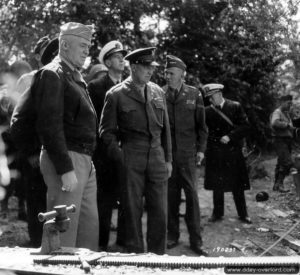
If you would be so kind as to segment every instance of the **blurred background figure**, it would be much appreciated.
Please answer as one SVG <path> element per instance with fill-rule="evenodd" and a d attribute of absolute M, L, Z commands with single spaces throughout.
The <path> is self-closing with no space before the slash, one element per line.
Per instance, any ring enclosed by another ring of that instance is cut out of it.
<path fill-rule="evenodd" d="M 92 66 L 87 77 L 87 82 L 91 82 L 90 81 L 102 78 L 102 76 L 106 75 L 108 72 L 108 68 L 103 64 L 96 64 Z"/>
<path fill-rule="evenodd" d="M 35 247 L 39 247 L 41 243 L 43 227 L 43 223 L 39 222 L 38 217 L 38 213 L 46 211 L 46 195 L 47 189 L 44 180 L 40 171 L 39 159 L 41 144 L 32 140 L 30 146 L 22 148 L 19 146 L 17 149 L 17 159 L 20 163 L 20 167 L 22 180 L 26 190 L 25 194 L 26 198 L 28 230 L 30 241 L 29 246 Z M 20 95 L 30 88 L 32 82 L 35 75 L 38 70 L 52 60 L 54 56 L 58 54 L 58 38 L 51 40 L 46 36 L 39 39 L 39 40 L 34 48 L 34 55 L 37 65 L 37 69 L 21 76 L 18 81 L 16 89 L 19 95 Z"/>
<path fill-rule="evenodd" d="M 19 61 L 15 61 L 1 76 L 1 82 L 4 88 L 1 90 L 0 99 L 0 126 L 2 129 L 1 135 L 5 145 L 5 153 L 7 158 L 11 159 L 11 160 L 8 166 L 10 170 L 15 170 L 20 171 L 21 164 L 17 156 L 17 151 L 10 137 L 9 130 L 10 121 L 12 113 L 18 97 L 16 96 L 17 82 L 20 77 L 24 74 L 30 72 L 32 69 L 30 65 L 25 61 L 21 60 Z M 1 203 L 1 210 L 0 215 L 3 219 L 8 217 L 8 201 L 11 195 L 15 195 L 18 199 L 18 218 L 21 220 L 26 220 L 25 195 L 25 190 L 23 180 L 19 173 L 17 174 L 20 176 L 12 178 L 11 183 L 5 187 L 5 195 Z"/>
<path fill-rule="evenodd" d="M 290 173 L 293 167 L 292 154 L 292 148 L 294 128 L 292 120 L 289 113 L 292 106 L 292 102 L 293 98 L 291 95 L 284 95 L 279 98 L 279 107 L 275 109 L 271 116 L 271 127 L 272 131 L 274 148 L 276 152 L 277 156 L 277 163 L 275 169 L 275 177 L 274 182 L 273 191 L 277 191 L 283 193 L 289 192 L 289 190 L 284 188 L 284 180 L 286 176 Z"/>

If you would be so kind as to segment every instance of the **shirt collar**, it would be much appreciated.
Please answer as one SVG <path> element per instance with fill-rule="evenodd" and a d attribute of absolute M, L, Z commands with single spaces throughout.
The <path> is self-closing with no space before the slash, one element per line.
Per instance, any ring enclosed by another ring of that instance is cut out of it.
<path fill-rule="evenodd" d="M 169 85 L 169 88 L 177 92 L 179 92 L 181 90 L 183 83 L 183 81 L 181 81 L 179 85 L 175 88 L 171 88 Z"/>
<path fill-rule="evenodd" d="M 220 103 L 220 107 L 223 108 L 225 102 L 224 98 L 222 98 L 222 102 Z"/>
<path fill-rule="evenodd" d="M 114 84 L 117 84 L 121 82 L 121 78 L 116 78 L 112 76 L 108 73 L 108 75 Z"/>
<path fill-rule="evenodd" d="M 72 70 L 70 71 L 75 71 L 76 69 L 74 66 L 63 57 L 60 55 L 59 54 L 60 59 L 65 63 L 66 63 L 66 65 Z"/>

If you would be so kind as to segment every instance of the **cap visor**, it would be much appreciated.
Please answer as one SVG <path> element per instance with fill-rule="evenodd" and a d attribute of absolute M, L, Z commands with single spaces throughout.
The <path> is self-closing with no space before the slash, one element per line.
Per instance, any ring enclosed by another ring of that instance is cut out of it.
<path fill-rule="evenodd" d="M 150 65 L 155 66 L 160 66 L 160 64 L 158 62 L 154 61 L 153 60 L 150 64 Z"/>
<path fill-rule="evenodd" d="M 45 65 L 52 61 L 53 57 L 57 54 L 59 46 L 59 42 L 58 38 L 54 38 L 56 39 L 51 40 L 49 44 L 47 46 L 42 55 L 41 60 L 42 64 Z"/>

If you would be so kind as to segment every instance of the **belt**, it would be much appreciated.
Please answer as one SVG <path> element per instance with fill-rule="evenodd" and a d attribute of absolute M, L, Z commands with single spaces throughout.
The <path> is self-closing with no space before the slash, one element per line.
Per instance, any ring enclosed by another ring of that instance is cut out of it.
<path fill-rule="evenodd" d="M 77 143 L 79 144 L 69 143 L 67 144 L 68 150 L 75 151 L 75 152 L 91 156 L 93 155 L 95 148 L 95 146 L 91 144 Z"/>
<path fill-rule="evenodd" d="M 131 145 L 145 147 L 157 148 L 157 147 L 161 146 L 161 142 L 160 139 L 156 138 L 144 137 L 126 137 L 122 139 L 122 144 L 129 145 L 129 146 Z"/>

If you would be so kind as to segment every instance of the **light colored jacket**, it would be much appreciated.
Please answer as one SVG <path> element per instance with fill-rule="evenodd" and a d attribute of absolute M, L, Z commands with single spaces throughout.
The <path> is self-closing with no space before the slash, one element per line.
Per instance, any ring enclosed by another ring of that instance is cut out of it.
<path fill-rule="evenodd" d="M 288 113 L 281 110 L 281 108 L 277 108 L 271 115 L 270 124 L 271 122 L 271 127 L 273 131 L 273 136 L 280 137 L 293 137 L 293 124 L 291 119 Z"/>

